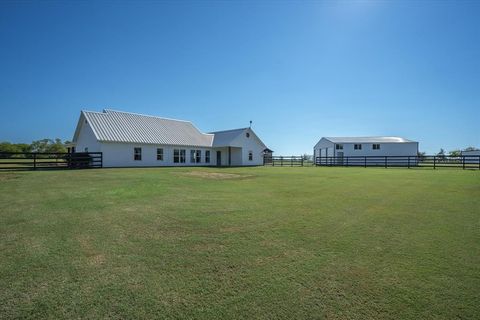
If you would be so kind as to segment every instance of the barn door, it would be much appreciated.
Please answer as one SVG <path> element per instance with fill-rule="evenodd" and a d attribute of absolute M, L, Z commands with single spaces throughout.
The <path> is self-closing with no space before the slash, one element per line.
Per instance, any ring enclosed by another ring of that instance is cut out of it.
<path fill-rule="evenodd" d="M 344 153 L 342 152 L 337 152 L 337 165 L 343 165 L 343 161 Z"/>

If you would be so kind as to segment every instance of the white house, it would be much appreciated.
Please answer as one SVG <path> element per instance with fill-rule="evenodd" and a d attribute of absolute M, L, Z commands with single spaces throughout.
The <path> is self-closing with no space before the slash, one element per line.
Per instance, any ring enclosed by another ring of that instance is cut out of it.
<path fill-rule="evenodd" d="M 417 156 L 418 152 L 418 142 L 399 137 L 323 137 L 314 147 L 314 158 L 321 157 L 320 159 L 325 161 L 328 159 L 323 157 L 335 157 L 335 160 L 343 163 L 342 157 L 379 157 L 378 162 L 384 161 L 380 159 L 380 157 L 391 156 Z M 371 163 L 373 159 L 369 159 Z"/>
<path fill-rule="evenodd" d="M 471 150 L 467 151 L 462 151 L 460 155 L 465 156 L 465 160 L 464 158 L 465 163 L 470 163 L 479 164 L 480 162 L 480 150 Z"/>
<path fill-rule="evenodd" d="M 461 155 L 464 156 L 480 156 L 480 150 L 471 150 L 467 151 L 461 151 Z"/>
<path fill-rule="evenodd" d="M 171 166 L 254 166 L 263 164 L 263 151 L 268 148 L 260 139 L 251 128 L 245 128 L 207 133 L 202 133 L 189 121 L 177 120 L 106 109 L 102 112 L 82 111 L 76 128 L 73 140 L 74 152 L 103 152 L 103 167 Z"/>

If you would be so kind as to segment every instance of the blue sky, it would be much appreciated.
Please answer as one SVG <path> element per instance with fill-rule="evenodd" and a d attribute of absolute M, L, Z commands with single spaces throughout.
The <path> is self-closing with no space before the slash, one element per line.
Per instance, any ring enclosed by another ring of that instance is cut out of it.
<path fill-rule="evenodd" d="M 223 2 L 9 2 L 1 1 L 0 6 L 0 140 L 27 142 L 45 137 L 71 139 L 81 109 L 100 111 L 106 108 L 191 120 L 204 132 L 248 126 L 253 119 L 253 128 L 269 147 L 279 155 L 310 153 L 321 136 L 351 136 L 396 135 L 419 141 L 421 150 L 433 153 L 442 148 L 448 150 L 480 145 L 480 1 L 279 2 L 271 1 Z"/>

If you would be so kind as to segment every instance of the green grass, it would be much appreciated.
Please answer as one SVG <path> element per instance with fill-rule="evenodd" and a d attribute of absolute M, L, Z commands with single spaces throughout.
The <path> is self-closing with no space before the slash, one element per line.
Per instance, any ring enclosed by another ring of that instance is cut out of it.
<path fill-rule="evenodd" d="M 222 169 L 208 168 L 118 169 L 0 173 L 0 318 L 84 318 L 297 319 L 477 319 L 480 315 L 480 171 L 341 168 L 258 168 Z"/>

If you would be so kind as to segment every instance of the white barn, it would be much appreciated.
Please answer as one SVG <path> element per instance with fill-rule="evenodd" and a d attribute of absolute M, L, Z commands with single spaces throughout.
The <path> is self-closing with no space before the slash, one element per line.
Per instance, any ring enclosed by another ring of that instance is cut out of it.
<path fill-rule="evenodd" d="M 418 142 L 399 137 L 383 137 L 323 137 L 314 147 L 314 158 L 319 157 L 334 157 L 338 158 L 347 157 L 365 157 L 406 156 L 417 156 L 418 152 Z"/>
<path fill-rule="evenodd" d="M 245 128 L 207 133 L 202 133 L 189 121 L 177 120 L 107 109 L 102 112 L 81 111 L 73 139 L 74 152 L 103 152 L 103 167 L 175 166 L 254 166 L 263 164 L 263 151 L 268 148 L 260 139 L 251 128 Z"/>
<path fill-rule="evenodd" d="M 480 150 L 471 150 L 467 151 L 462 151 L 460 155 L 465 156 L 464 162 L 467 163 L 472 164 L 480 164 Z"/>

